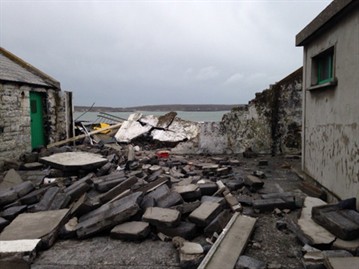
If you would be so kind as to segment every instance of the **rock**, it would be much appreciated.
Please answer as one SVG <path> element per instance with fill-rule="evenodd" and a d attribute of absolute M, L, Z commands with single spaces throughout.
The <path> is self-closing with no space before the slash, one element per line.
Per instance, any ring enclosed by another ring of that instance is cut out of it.
<path fill-rule="evenodd" d="M 266 263 L 262 261 L 258 260 L 248 256 L 242 255 L 238 258 L 234 269 L 266 269 Z"/>
<path fill-rule="evenodd" d="M 77 217 L 73 217 L 64 225 L 60 231 L 60 237 L 65 239 L 72 238 L 76 237 L 76 228 L 78 224 L 78 219 Z"/>
<path fill-rule="evenodd" d="M 148 207 L 142 217 L 142 220 L 148 222 L 153 225 L 157 226 L 174 227 L 178 226 L 180 222 L 181 214 L 178 210 L 164 208 L 154 207 L 150 207 L 149 209 Z"/>
<path fill-rule="evenodd" d="M 17 200 L 18 197 L 16 192 L 12 189 L 6 189 L 8 190 L 4 190 L 0 191 L 0 206 L 2 206 L 13 202 Z"/>
<path fill-rule="evenodd" d="M 49 187 L 41 199 L 38 203 L 30 206 L 29 208 L 29 212 L 33 212 L 44 211 L 49 209 L 56 196 L 60 190 L 60 188 L 58 187 L 51 187 L 50 189 Z"/>
<path fill-rule="evenodd" d="M 43 164 L 38 162 L 33 162 L 31 163 L 26 163 L 21 166 L 21 169 L 24 170 L 39 170 L 43 168 Z"/>
<path fill-rule="evenodd" d="M 183 202 L 182 196 L 178 193 L 174 191 L 171 191 L 169 192 L 157 200 L 156 203 L 158 207 L 167 208 L 180 204 L 184 203 Z"/>
<path fill-rule="evenodd" d="M 190 214 L 188 218 L 190 221 L 201 227 L 205 227 L 206 226 L 219 214 L 222 209 L 222 208 L 218 203 L 208 202 L 204 202 Z"/>
<path fill-rule="evenodd" d="M 203 196 L 202 195 L 201 200 L 202 203 L 207 201 L 212 202 L 218 203 L 219 204 L 223 207 L 224 207 L 226 203 L 226 199 L 225 201 L 224 197 L 210 196 Z"/>
<path fill-rule="evenodd" d="M 150 227 L 149 223 L 145 222 L 135 221 L 130 221 L 132 222 L 127 222 L 120 224 L 116 226 L 112 229 L 110 234 L 111 238 L 117 239 L 130 240 L 142 240 L 146 238 L 149 234 L 150 232 Z"/>
<path fill-rule="evenodd" d="M 180 248 L 180 253 L 185 254 L 190 254 L 188 255 L 197 254 L 202 254 L 204 253 L 204 249 L 203 248 L 200 244 L 192 242 L 185 241 L 181 247 Z"/>

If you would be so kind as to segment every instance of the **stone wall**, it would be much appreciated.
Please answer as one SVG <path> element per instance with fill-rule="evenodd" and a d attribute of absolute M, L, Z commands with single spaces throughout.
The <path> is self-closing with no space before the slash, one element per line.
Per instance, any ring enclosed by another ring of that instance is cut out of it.
<path fill-rule="evenodd" d="M 71 93 L 50 89 L 28 86 L 24 86 L 14 83 L 0 83 L 0 161 L 6 159 L 17 159 L 23 153 L 31 150 L 30 101 L 29 102 L 30 91 L 42 92 L 44 96 L 43 105 L 44 103 L 44 125 L 46 141 L 49 144 L 72 136 L 72 132 L 70 126 L 72 126 L 72 112 Z"/>
<path fill-rule="evenodd" d="M 255 152 L 259 153 L 276 155 L 281 154 L 298 154 L 301 150 L 302 101 L 302 67 L 261 93 L 257 93 L 255 99 L 251 100 L 246 106 L 232 109 L 230 113 L 224 115 L 222 121 L 228 136 L 229 146 L 234 153 L 240 153 L 250 148 Z"/>

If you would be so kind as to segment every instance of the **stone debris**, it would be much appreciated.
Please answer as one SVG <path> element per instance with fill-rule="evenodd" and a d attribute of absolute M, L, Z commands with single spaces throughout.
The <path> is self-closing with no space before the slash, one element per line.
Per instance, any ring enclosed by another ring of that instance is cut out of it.
<path fill-rule="evenodd" d="M 267 212 L 275 212 L 271 216 L 277 219 L 273 222 L 281 232 L 288 233 L 292 231 L 312 246 L 346 249 L 355 254 L 359 249 L 359 240 L 343 241 L 356 235 L 357 230 L 349 230 L 342 226 L 343 221 L 333 222 L 340 226 L 335 229 L 345 231 L 344 236 L 334 235 L 313 220 L 312 211 L 321 214 L 337 210 L 334 205 L 325 206 L 325 202 L 316 198 L 308 197 L 302 192 L 267 189 L 267 181 L 273 179 L 267 169 L 268 161 L 262 158 L 253 160 L 256 164 L 253 169 L 247 169 L 244 164 L 233 156 L 194 156 L 176 155 L 170 149 L 182 141 L 188 140 L 197 136 L 198 126 L 178 119 L 173 112 L 161 117 L 145 117 L 134 113 L 115 135 L 116 140 L 102 138 L 101 143 L 90 145 L 84 143 L 73 147 L 65 146 L 26 154 L 27 163 L 22 163 L 0 176 L 0 240 L 40 240 L 36 249 L 45 249 L 51 247 L 58 238 L 67 239 L 75 238 L 82 239 L 99 235 L 108 235 L 114 239 L 139 242 L 150 238 L 165 241 L 181 238 L 176 244 L 181 268 L 196 268 L 202 261 L 211 245 L 215 244 L 234 216 L 239 220 L 233 227 L 240 233 L 245 225 L 249 229 L 243 236 L 242 249 L 246 246 L 249 235 L 253 230 L 256 219 L 244 215 L 257 217 Z M 242 256 L 238 259 L 239 252 L 231 256 L 232 268 L 265 268 L 266 264 L 247 256 Z M 16 263 L 24 263 L 29 269 L 32 259 L 13 260 L 0 256 L 0 262 L 7 266 Z M 305 203 L 298 223 L 288 221 L 286 217 Z M 352 221 L 358 213 L 353 209 L 340 209 Z M 315 254 L 309 252 L 302 255 L 306 264 L 310 264 Z M 258 158 L 257 153 L 248 150 L 244 155 L 249 158 Z M 235 246 L 236 240 L 228 238 L 228 247 Z M 327 260 L 319 247 L 322 265 Z M 205 236 L 206 244 L 193 241 Z M 273 263 L 266 265 L 275 268 L 278 264 Z M 257 170 L 259 165 L 264 171 Z M 255 243 L 250 247 L 256 249 Z M 133 142 L 140 143 L 140 147 Z M 242 228 L 239 222 L 244 223 Z"/>

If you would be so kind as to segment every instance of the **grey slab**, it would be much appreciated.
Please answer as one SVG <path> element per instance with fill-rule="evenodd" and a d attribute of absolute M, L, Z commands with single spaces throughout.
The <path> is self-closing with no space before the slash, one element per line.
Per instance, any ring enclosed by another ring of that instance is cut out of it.
<path fill-rule="evenodd" d="M 232 215 L 229 210 L 225 210 L 221 212 L 207 225 L 204 230 L 204 234 L 207 236 L 212 236 L 215 232 L 218 234 L 220 234 L 225 227 L 229 221 L 231 219 Z"/>
<path fill-rule="evenodd" d="M 68 213 L 68 209 L 63 209 L 61 210 L 48 211 L 44 211 L 33 213 L 25 213 L 21 214 L 14 219 L 11 224 L 6 227 L 0 235 L 0 240 L 10 240 L 33 239 L 41 239 L 44 247 L 48 247 L 52 245 L 56 237 L 59 226 L 66 221 L 66 218 Z"/>
<path fill-rule="evenodd" d="M 40 201 L 36 204 L 30 206 L 29 208 L 29 212 L 35 212 L 48 210 L 50 207 L 57 194 L 59 193 L 60 189 L 59 187 L 50 187 L 44 194 Z"/>
<path fill-rule="evenodd" d="M 179 236 L 188 240 L 190 240 L 194 238 L 198 233 L 198 231 L 196 225 L 193 223 L 181 221 L 179 225 L 175 227 L 157 227 L 157 230 L 162 233 L 170 237 L 172 237 Z"/>
<path fill-rule="evenodd" d="M 247 175 L 247 177 L 245 179 L 245 184 L 252 187 L 256 189 L 259 189 L 263 187 L 264 183 L 261 179 L 255 176 L 251 175 Z"/>
<path fill-rule="evenodd" d="M 253 200 L 253 207 L 261 211 L 271 211 L 275 209 L 275 208 L 284 209 L 289 208 L 287 209 L 292 209 L 296 207 L 294 198 L 292 196 L 292 199 L 287 199 L 287 201 L 283 199 L 279 198 L 261 199 Z"/>
<path fill-rule="evenodd" d="M 148 222 L 136 221 L 130 221 L 132 222 L 127 222 L 120 224 L 116 226 L 112 229 L 110 234 L 111 238 L 129 240 L 142 240 L 146 238 L 149 235 L 150 231 L 150 226 Z"/>
<path fill-rule="evenodd" d="M 9 221 L 1 217 L 0 218 L 0 233 L 10 222 Z"/>
<path fill-rule="evenodd" d="M 222 208 L 219 203 L 209 202 L 203 202 L 200 206 L 193 211 L 189 216 L 188 219 L 199 226 L 204 227 L 208 225 L 220 212 Z"/>
<path fill-rule="evenodd" d="M 117 225 L 122 223 L 126 221 L 137 213 L 140 209 L 138 203 L 140 202 L 141 192 L 136 192 L 113 202 L 104 205 L 86 214 L 79 219 L 79 223 L 76 229 L 77 237 L 82 238 L 87 237 L 102 231 L 110 229 Z"/>
<path fill-rule="evenodd" d="M 1 206 L 12 203 L 13 202 L 17 200 L 18 196 L 16 192 L 12 189 L 8 189 L 0 191 L 0 206 Z"/>
<path fill-rule="evenodd" d="M 23 182 L 23 180 L 19 174 L 19 173 L 14 170 L 15 169 L 11 169 L 7 171 L 3 180 L 0 184 L 0 190 L 2 190 L 10 188 Z"/>
<path fill-rule="evenodd" d="M 165 208 L 155 207 L 148 207 L 142 217 L 142 221 L 146 221 L 153 225 L 157 226 L 174 227 L 178 226 L 180 222 L 181 214 L 178 210 Z"/>
<path fill-rule="evenodd" d="M 359 267 L 359 257 L 330 257 L 325 260 L 325 266 L 329 269 L 344 269 L 342 268 L 349 269 L 358 269 Z"/>
<path fill-rule="evenodd" d="M 238 259 L 234 268 L 235 269 L 266 269 L 267 267 L 266 263 L 257 259 L 245 255 L 241 255 Z"/>
<path fill-rule="evenodd" d="M 168 193 L 156 200 L 156 203 L 158 207 L 167 208 L 180 204 L 184 203 L 183 202 L 182 196 L 178 193 L 174 191 L 173 191 L 168 192 Z"/>
<path fill-rule="evenodd" d="M 75 171 L 80 169 L 85 170 L 92 170 L 102 166 L 109 161 L 101 156 L 102 155 L 86 152 L 64 152 L 62 153 L 57 153 L 47 157 L 40 158 L 40 161 L 55 168 L 65 171 Z"/>
<path fill-rule="evenodd" d="M 2 212 L 1 212 L 0 216 L 10 221 L 12 221 L 15 217 L 21 213 L 25 212 L 27 208 L 27 206 L 25 205 L 19 205 L 21 206 L 16 206 L 10 207 L 6 209 Z"/>
<path fill-rule="evenodd" d="M 113 188 L 107 192 L 101 195 L 99 199 L 102 203 L 108 202 L 109 201 L 116 197 L 118 195 L 125 191 L 130 189 L 138 180 L 136 177 L 130 177 Z"/>

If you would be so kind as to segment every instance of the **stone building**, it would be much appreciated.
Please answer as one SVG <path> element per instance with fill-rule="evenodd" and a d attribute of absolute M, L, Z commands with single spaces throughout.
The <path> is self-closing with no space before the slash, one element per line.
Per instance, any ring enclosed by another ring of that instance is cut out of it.
<path fill-rule="evenodd" d="M 359 197 L 359 44 L 359 0 L 335 0 L 326 8 L 296 36 L 296 46 L 303 46 L 304 57 L 303 76 L 303 128 L 302 167 L 305 172 L 341 199 L 352 197 Z"/>
<path fill-rule="evenodd" d="M 249 148 L 258 153 L 277 155 L 282 154 L 299 154 L 301 150 L 301 128 L 302 106 L 302 68 L 300 68 L 262 92 L 256 94 L 256 97 L 245 106 L 236 108 L 229 113 L 224 115 L 222 121 L 228 137 L 228 145 L 234 153 L 242 152 Z"/>
<path fill-rule="evenodd" d="M 72 113 L 72 93 L 61 91 L 59 82 L 44 73 L 3 48 L 0 48 L 0 162 L 5 159 L 16 159 L 23 153 L 42 146 L 73 136 Z"/>

